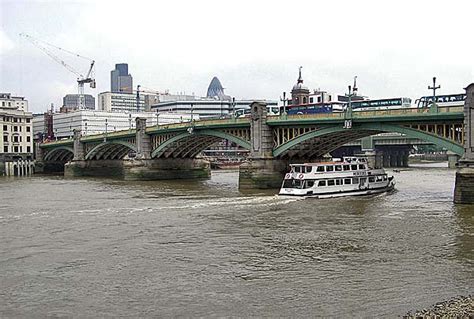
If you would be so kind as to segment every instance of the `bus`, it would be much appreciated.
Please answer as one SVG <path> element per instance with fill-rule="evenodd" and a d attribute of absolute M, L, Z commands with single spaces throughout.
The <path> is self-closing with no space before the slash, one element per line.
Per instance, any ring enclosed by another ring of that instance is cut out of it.
<path fill-rule="evenodd" d="M 290 115 L 316 114 L 326 113 L 343 112 L 345 103 L 339 102 L 333 102 L 331 103 L 326 103 L 312 104 L 292 106 L 288 106 L 286 110 L 287 114 Z"/>
<path fill-rule="evenodd" d="M 403 97 L 401 98 L 380 99 L 376 100 L 364 100 L 351 102 L 352 109 L 355 111 L 360 111 L 381 110 L 394 109 L 403 108 L 407 108 L 411 107 L 411 99 L 409 98 Z"/>
<path fill-rule="evenodd" d="M 267 105 L 267 115 L 270 116 L 276 116 L 280 114 L 280 107 L 278 106 L 271 105 Z M 234 116 L 237 118 L 242 117 L 246 117 L 250 116 L 250 108 L 245 108 L 247 109 L 239 109 L 234 112 Z"/>
<path fill-rule="evenodd" d="M 460 93 L 461 94 L 457 94 L 443 95 L 435 96 L 435 101 L 438 106 L 463 106 L 465 102 L 466 96 L 466 94 Z M 416 104 L 418 108 L 426 108 L 430 106 L 433 102 L 433 96 L 423 96 L 415 101 L 415 105 Z"/>

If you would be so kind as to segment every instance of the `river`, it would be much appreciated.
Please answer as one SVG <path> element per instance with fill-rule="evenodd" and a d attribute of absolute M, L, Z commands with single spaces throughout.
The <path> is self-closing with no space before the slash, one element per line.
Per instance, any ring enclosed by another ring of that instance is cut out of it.
<path fill-rule="evenodd" d="M 211 317 L 233 316 L 244 317 L 386 316 L 395 317 L 455 296 L 474 292 L 474 206 L 453 205 L 452 201 L 455 170 L 434 166 L 422 165 L 393 173 L 397 182 L 395 193 L 374 196 L 315 200 L 281 199 L 270 191 L 241 193 L 238 189 L 238 173 L 234 171 L 214 171 L 210 180 L 178 181 L 129 182 L 109 179 L 67 179 L 55 176 L 37 176 L 29 178 L 0 178 L 0 317 L 154 317 L 158 316 Z"/>

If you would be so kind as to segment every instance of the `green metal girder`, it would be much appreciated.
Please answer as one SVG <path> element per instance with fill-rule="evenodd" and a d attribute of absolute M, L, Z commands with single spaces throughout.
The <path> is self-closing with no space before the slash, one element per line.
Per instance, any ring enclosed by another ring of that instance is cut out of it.
<path fill-rule="evenodd" d="M 420 139 L 442 147 L 461 156 L 464 154 L 464 150 L 463 146 L 450 140 L 430 133 L 424 132 L 406 127 L 395 125 L 380 123 L 363 123 L 359 124 L 353 124 L 352 129 L 346 129 L 341 125 L 329 127 L 314 131 L 309 132 L 287 142 L 274 149 L 273 154 L 274 158 L 278 156 L 299 144 L 307 140 L 318 137 L 332 134 L 337 132 L 355 130 L 395 132 L 407 135 L 409 137 Z"/>
<path fill-rule="evenodd" d="M 74 153 L 73 148 L 65 146 L 60 146 L 56 148 L 55 148 L 46 154 L 44 158 L 45 161 L 49 160 L 51 158 L 52 154 L 56 153 L 58 151 L 63 150 L 71 152 L 73 155 Z"/>
<path fill-rule="evenodd" d="M 212 136 L 217 137 L 231 141 L 244 148 L 250 150 L 251 146 L 250 142 L 249 142 L 237 137 L 221 131 L 209 130 L 197 130 L 191 134 L 187 132 L 175 136 L 169 139 L 161 144 L 152 152 L 151 156 L 152 158 L 156 157 L 159 153 L 165 149 L 170 145 L 175 142 L 185 138 L 188 138 L 193 135 L 202 136 Z"/>
<path fill-rule="evenodd" d="M 133 144 L 128 142 L 115 140 L 114 141 L 106 142 L 100 143 L 102 144 L 97 145 L 91 150 L 86 154 L 85 158 L 86 160 L 90 159 L 97 154 L 98 151 L 103 147 L 107 145 L 118 144 L 118 145 L 122 145 L 127 147 L 131 150 L 136 152 L 137 150 L 136 146 Z"/>

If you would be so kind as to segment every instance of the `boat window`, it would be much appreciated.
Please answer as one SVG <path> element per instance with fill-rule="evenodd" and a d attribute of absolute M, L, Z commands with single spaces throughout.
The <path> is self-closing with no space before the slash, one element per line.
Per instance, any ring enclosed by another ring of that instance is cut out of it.
<path fill-rule="evenodd" d="M 284 180 L 283 184 L 283 188 L 303 188 L 304 181 L 296 179 L 287 179 L 289 180 Z"/>
<path fill-rule="evenodd" d="M 335 185 L 335 181 L 333 180 L 328 180 L 327 182 L 328 186 L 334 186 Z"/>
<path fill-rule="evenodd" d="M 317 172 L 324 172 L 324 166 L 318 166 L 317 168 Z"/>
<path fill-rule="evenodd" d="M 372 176 L 370 177 L 369 178 L 369 182 L 371 183 L 375 182 L 375 178 Z"/>
<path fill-rule="evenodd" d="M 305 169 L 306 169 L 306 173 L 311 173 L 312 169 L 312 167 L 310 166 L 306 166 Z"/>
<path fill-rule="evenodd" d="M 336 165 L 335 167 L 335 171 L 342 171 L 342 166 L 340 165 Z"/>
<path fill-rule="evenodd" d="M 365 184 L 367 180 L 367 178 L 363 177 L 365 178 L 360 178 L 360 182 L 361 184 Z"/>
<path fill-rule="evenodd" d="M 365 165 L 361 164 L 359 164 L 359 169 L 365 169 Z"/>
<path fill-rule="evenodd" d="M 334 167 L 332 166 L 326 166 L 326 171 L 333 171 L 334 169 Z"/>
<path fill-rule="evenodd" d="M 343 165 L 343 170 L 346 171 L 350 170 L 350 165 Z"/>
<path fill-rule="evenodd" d="M 382 181 L 382 176 L 376 176 L 376 181 L 378 182 Z"/>
<path fill-rule="evenodd" d="M 383 175 L 383 181 L 386 181 L 387 179 L 387 175 Z"/>
<path fill-rule="evenodd" d="M 306 181 L 306 185 L 305 188 L 312 188 L 314 186 L 314 182 L 313 180 L 310 180 Z"/>
<path fill-rule="evenodd" d="M 318 184 L 318 187 L 326 186 L 326 181 L 324 180 L 320 180 Z"/>
<path fill-rule="evenodd" d="M 359 178 L 355 177 L 357 178 L 352 178 L 352 184 L 359 184 Z"/>
<path fill-rule="evenodd" d="M 351 179 L 350 178 L 346 178 L 345 180 L 344 178 L 344 184 L 347 184 L 345 185 L 350 184 L 351 184 Z"/>
<path fill-rule="evenodd" d="M 351 165 L 351 170 L 357 170 L 357 165 Z"/>
<path fill-rule="evenodd" d="M 301 173 L 301 167 L 299 166 L 294 166 L 294 171 L 297 173 Z"/>
<path fill-rule="evenodd" d="M 341 185 L 342 184 L 342 180 L 338 179 L 336 181 L 336 185 Z"/>

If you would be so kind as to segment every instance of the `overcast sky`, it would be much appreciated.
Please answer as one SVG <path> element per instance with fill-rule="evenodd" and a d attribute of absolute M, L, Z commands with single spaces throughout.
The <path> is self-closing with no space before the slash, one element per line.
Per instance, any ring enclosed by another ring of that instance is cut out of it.
<path fill-rule="evenodd" d="M 41 112 L 51 103 L 59 107 L 65 94 L 77 92 L 76 76 L 17 34 L 22 32 L 69 50 L 94 59 L 96 63 L 97 90 L 86 88 L 86 92 L 94 95 L 110 89 L 110 72 L 116 63 L 128 63 L 135 85 L 163 91 L 193 93 L 204 96 L 212 76 L 217 76 L 225 88 L 226 93 L 237 98 L 255 98 L 278 99 L 284 91 L 290 91 L 298 76 L 298 66 L 302 65 L 305 84 L 311 89 L 321 88 L 333 93 L 345 93 L 354 75 L 358 75 L 359 93 L 374 98 L 407 96 L 414 98 L 429 94 L 427 87 L 436 75 L 441 86 L 440 94 L 457 93 L 474 80 L 474 1 L 404 1 L 334 1 L 268 1 L 246 0 L 230 1 L 218 0 L 182 1 L 45 1 L 1 0 L 0 58 L 0 91 L 23 95 L 30 101 L 30 111 Z M 89 62 L 56 52 L 64 60 L 83 73 L 87 72 Z"/>

